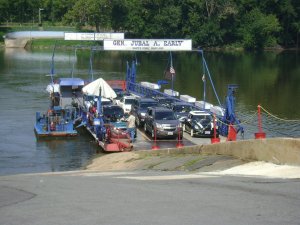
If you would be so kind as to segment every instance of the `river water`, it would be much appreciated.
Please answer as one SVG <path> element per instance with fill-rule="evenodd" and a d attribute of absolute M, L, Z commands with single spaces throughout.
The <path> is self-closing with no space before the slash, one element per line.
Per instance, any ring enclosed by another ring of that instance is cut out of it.
<path fill-rule="evenodd" d="M 45 111 L 49 106 L 48 96 L 45 89 L 50 80 L 49 75 L 52 50 L 40 50 L 28 51 L 21 49 L 0 49 L 0 120 L 1 124 L 0 135 L 0 175 L 22 173 L 72 170 L 84 167 L 100 151 L 89 135 L 81 131 L 79 137 L 73 138 L 40 141 L 36 139 L 33 129 L 36 111 Z M 245 138 L 253 138 L 257 128 L 256 106 L 260 104 L 271 114 L 263 113 L 263 129 L 269 137 L 300 137 L 300 55 L 296 52 L 269 52 L 255 53 L 233 52 L 206 52 L 205 57 L 220 100 L 223 104 L 227 91 L 227 84 L 238 84 L 239 88 L 236 94 L 236 114 L 242 122 L 245 129 Z M 169 53 L 149 53 L 109 52 L 95 52 L 93 64 L 93 70 L 94 78 L 102 77 L 106 79 L 121 79 L 125 78 L 126 62 L 137 58 L 137 80 L 155 82 L 164 78 L 164 72 L 168 63 Z M 199 100 L 203 97 L 202 62 L 199 53 L 195 52 L 173 54 L 173 65 L 176 71 L 174 89 L 183 94 L 194 96 Z M 90 79 L 89 66 L 90 51 L 86 50 L 78 50 L 76 57 L 73 50 L 64 50 L 58 49 L 55 55 L 55 71 L 58 77 L 70 77 L 73 69 L 73 76 L 85 79 Z M 217 105 L 217 100 L 208 81 L 207 86 L 207 101 Z M 165 86 L 170 89 L 170 84 Z"/>

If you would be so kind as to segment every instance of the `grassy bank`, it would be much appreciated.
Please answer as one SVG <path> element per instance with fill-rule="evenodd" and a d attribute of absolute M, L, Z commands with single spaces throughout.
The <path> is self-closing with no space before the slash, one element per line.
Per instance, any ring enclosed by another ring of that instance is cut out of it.
<path fill-rule="evenodd" d="M 27 45 L 26 48 L 39 49 L 53 48 L 53 47 L 56 43 L 56 47 L 59 48 L 72 48 L 75 46 L 83 46 L 89 48 L 87 47 L 96 46 L 101 46 L 102 44 L 101 42 L 97 41 L 66 41 L 62 39 L 55 40 L 53 39 L 33 39 L 35 40 L 31 40 Z"/>
<path fill-rule="evenodd" d="M 4 40 L 3 36 L 8 33 L 12 32 L 23 31 L 40 31 L 41 29 L 44 31 L 58 31 L 81 32 L 94 32 L 90 30 L 81 30 L 79 31 L 75 29 L 75 27 L 64 26 L 58 25 L 53 25 L 45 23 L 42 28 L 37 26 L 36 24 L 10 24 L 10 26 L 0 26 L 0 47 L 4 46 Z M 39 49 L 46 48 L 52 48 L 56 42 L 57 48 L 71 48 L 75 46 L 87 46 L 85 47 L 94 46 L 100 46 L 102 42 L 86 41 L 66 41 L 62 39 L 34 39 L 27 43 L 27 48 L 35 48 Z"/>
<path fill-rule="evenodd" d="M 10 26 L 0 26 L 0 47 L 4 47 L 4 40 L 3 36 L 9 32 L 22 31 L 41 31 L 39 30 L 48 31 L 59 31 L 82 32 L 94 32 L 93 30 L 87 29 L 82 30 L 78 30 L 74 27 L 64 26 L 59 25 L 61 24 L 54 25 L 45 23 L 42 28 L 37 26 L 36 24 L 10 24 Z M 103 42 L 83 41 L 66 41 L 62 39 L 61 40 L 45 39 L 35 39 L 28 42 L 27 48 L 39 49 L 48 48 L 52 48 L 56 42 L 57 48 L 71 48 L 75 46 L 87 46 L 85 47 L 94 46 L 101 46 Z M 204 50 L 209 51 L 245 51 L 241 43 L 236 43 L 230 45 L 211 47 L 205 47 Z M 279 46 L 272 47 L 266 48 L 263 50 L 272 51 L 278 51 L 287 50 Z M 287 49 L 290 50 L 299 50 L 294 48 L 295 49 Z"/>

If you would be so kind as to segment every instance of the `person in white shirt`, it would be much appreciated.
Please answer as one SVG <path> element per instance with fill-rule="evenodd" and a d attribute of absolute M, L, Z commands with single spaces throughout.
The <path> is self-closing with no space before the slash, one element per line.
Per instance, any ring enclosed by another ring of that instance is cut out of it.
<path fill-rule="evenodd" d="M 135 133 L 136 129 L 135 122 L 136 119 L 131 110 L 129 113 L 129 116 L 127 120 L 127 128 L 130 135 L 130 139 L 132 143 L 134 141 Z"/>

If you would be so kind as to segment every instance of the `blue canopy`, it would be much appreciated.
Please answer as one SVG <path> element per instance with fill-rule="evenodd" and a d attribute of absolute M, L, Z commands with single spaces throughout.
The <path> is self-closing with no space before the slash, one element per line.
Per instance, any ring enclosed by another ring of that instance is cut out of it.
<path fill-rule="evenodd" d="M 58 82 L 60 86 L 83 86 L 85 84 L 83 79 L 79 78 L 60 78 Z"/>

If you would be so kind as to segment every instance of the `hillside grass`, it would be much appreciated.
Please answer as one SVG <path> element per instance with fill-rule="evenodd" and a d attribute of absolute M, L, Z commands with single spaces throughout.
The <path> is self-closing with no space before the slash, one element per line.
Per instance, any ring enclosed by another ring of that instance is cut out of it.
<path fill-rule="evenodd" d="M 4 46 L 4 40 L 3 36 L 8 33 L 12 32 L 21 31 L 59 31 L 82 32 L 94 32 L 90 30 L 82 30 L 78 31 L 75 27 L 63 26 L 59 25 L 61 24 L 56 25 L 44 23 L 42 28 L 40 27 L 35 24 L 14 24 L 4 25 L 0 26 L 0 46 Z M 82 46 L 86 47 L 97 46 L 101 46 L 103 42 L 97 41 L 66 41 L 63 39 L 33 39 L 27 44 L 27 48 L 51 48 L 55 45 L 55 43 L 58 48 L 70 48 L 76 46 Z"/>

